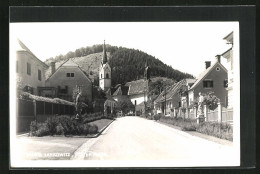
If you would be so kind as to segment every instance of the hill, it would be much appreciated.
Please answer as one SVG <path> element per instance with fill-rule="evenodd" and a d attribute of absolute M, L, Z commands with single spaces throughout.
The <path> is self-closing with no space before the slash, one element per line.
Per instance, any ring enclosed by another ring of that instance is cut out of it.
<path fill-rule="evenodd" d="M 106 45 L 107 51 L 108 61 L 111 67 L 112 71 L 112 85 L 124 83 L 131 81 L 136 80 L 143 78 L 146 60 L 151 70 L 151 77 L 166 77 L 177 81 L 181 80 L 185 78 L 195 78 L 191 75 L 174 69 L 172 67 L 167 65 L 158 59 L 139 50 L 125 48 Z M 45 63 L 49 65 L 51 61 L 56 61 L 56 69 L 65 61 L 69 58 L 72 58 L 89 76 L 96 85 L 98 84 L 98 76 L 99 68 L 102 58 L 102 45 L 93 45 L 95 46 L 78 49 L 74 52 L 70 52 L 65 55 L 61 55 L 46 60 Z M 46 77 L 50 76 L 50 70 L 47 70 Z M 76 55 L 80 57 L 76 57 Z"/>

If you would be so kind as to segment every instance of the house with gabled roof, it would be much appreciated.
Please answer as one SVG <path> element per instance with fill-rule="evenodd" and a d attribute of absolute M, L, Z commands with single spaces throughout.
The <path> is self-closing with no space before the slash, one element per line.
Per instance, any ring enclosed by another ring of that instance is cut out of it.
<path fill-rule="evenodd" d="M 36 57 L 28 48 L 23 42 L 18 39 L 17 39 L 15 47 L 16 51 L 16 66 L 17 84 L 19 88 L 30 93 L 35 95 L 39 95 L 38 90 L 36 90 L 40 87 L 44 87 L 45 85 L 45 72 L 47 68 L 48 70 L 48 65 L 47 65 Z"/>
<path fill-rule="evenodd" d="M 184 104 L 181 95 L 180 97 L 180 93 L 181 89 L 183 91 L 188 90 L 189 86 L 195 82 L 195 79 L 184 79 L 170 86 L 165 87 L 165 88 L 159 95 L 154 102 L 155 109 L 156 113 L 165 113 L 163 114 L 168 115 L 171 113 L 171 109 L 180 107 Z"/>
<path fill-rule="evenodd" d="M 56 97 L 71 101 L 73 101 L 73 90 L 81 91 L 83 100 L 88 102 L 92 102 L 92 82 L 85 72 L 79 67 L 79 65 L 74 62 L 72 58 L 71 58 L 67 60 L 56 69 L 55 67 L 55 63 L 51 63 L 51 67 L 52 73 L 50 77 L 46 80 L 46 87 L 53 88 L 56 90 Z M 42 92 L 43 95 L 49 95 L 48 91 L 44 90 Z"/>
<path fill-rule="evenodd" d="M 227 75 L 227 70 L 221 63 L 221 56 L 217 54 L 216 58 L 216 62 L 211 65 L 211 64 L 210 60 L 205 62 L 206 66 L 205 70 L 197 77 L 195 82 L 188 90 L 188 105 L 189 105 L 198 97 L 200 92 L 205 95 L 208 92 L 214 92 L 214 96 L 215 94 L 225 106 L 227 103 Z"/>
<path fill-rule="evenodd" d="M 227 41 L 228 42 L 226 43 L 231 45 L 231 47 L 223 53 L 220 55 L 227 60 L 228 66 L 227 68 L 228 72 L 228 88 L 227 86 L 228 94 L 228 107 L 231 108 L 233 107 L 233 92 L 234 76 L 234 70 L 233 66 L 234 62 L 233 57 L 233 31 L 230 33 L 222 39 Z"/>

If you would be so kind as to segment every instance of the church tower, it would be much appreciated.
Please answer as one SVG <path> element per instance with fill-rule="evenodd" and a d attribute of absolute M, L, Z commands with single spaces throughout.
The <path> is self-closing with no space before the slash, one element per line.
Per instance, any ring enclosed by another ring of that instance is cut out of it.
<path fill-rule="evenodd" d="M 106 51 L 105 41 L 104 40 L 103 51 L 103 55 L 100 67 L 99 74 L 99 86 L 105 91 L 107 91 L 111 86 L 111 69 L 108 63 Z"/>

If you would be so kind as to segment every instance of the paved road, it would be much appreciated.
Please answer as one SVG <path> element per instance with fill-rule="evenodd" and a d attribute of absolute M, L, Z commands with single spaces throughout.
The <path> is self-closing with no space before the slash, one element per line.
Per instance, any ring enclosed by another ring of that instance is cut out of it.
<path fill-rule="evenodd" d="M 190 163 L 195 165 L 202 164 L 215 165 L 232 163 L 233 157 L 232 146 L 227 146 L 219 144 L 200 138 L 193 136 L 181 131 L 174 129 L 151 120 L 147 120 L 139 117 L 122 117 L 113 122 L 99 137 L 99 138 L 89 141 L 83 145 L 79 151 L 86 153 L 83 158 L 87 160 L 169 160 L 181 163 L 182 160 L 186 164 Z"/>

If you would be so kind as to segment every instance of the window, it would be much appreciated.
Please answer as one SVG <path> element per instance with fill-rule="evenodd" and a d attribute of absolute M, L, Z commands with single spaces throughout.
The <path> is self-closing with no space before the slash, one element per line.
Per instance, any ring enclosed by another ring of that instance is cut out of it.
<path fill-rule="evenodd" d="M 224 86 L 225 88 L 228 87 L 228 80 L 226 80 L 228 79 L 224 80 Z"/>
<path fill-rule="evenodd" d="M 67 73 L 67 77 L 74 77 L 74 73 Z"/>
<path fill-rule="evenodd" d="M 137 102 L 135 99 L 135 104 L 136 106 Z"/>
<path fill-rule="evenodd" d="M 203 83 L 203 87 L 206 88 L 213 88 L 213 80 L 204 80 Z"/>
<path fill-rule="evenodd" d="M 41 81 L 41 70 L 38 70 L 38 80 Z"/>
<path fill-rule="evenodd" d="M 218 67 L 217 66 L 216 71 L 220 71 L 220 68 Z"/>
<path fill-rule="evenodd" d="M 107 78 L 109 78 L 109 74 L 107 72 L 106 77 Z"/>
<path fill-rule="evenodd" d="M 27 74 L 30 75 L 31 75 L 31 64 L 29 63 L 27 63 Z"/>
<path fill-rule="evenodd" d="M 101 73 L 101 77 L 102 79 L 102 75 Z"/>
<path fill-rule="evenodd" d="M 19 67 L 18 62 L 19 61 L 16 61 L 16 70 L 17 74 L 19 70 L 18 67 L 19 69 L 18 65 Z"/>

